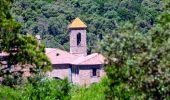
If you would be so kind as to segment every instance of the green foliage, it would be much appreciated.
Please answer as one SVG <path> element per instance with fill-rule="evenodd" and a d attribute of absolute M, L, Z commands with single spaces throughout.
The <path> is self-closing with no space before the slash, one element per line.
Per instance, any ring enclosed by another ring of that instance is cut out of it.
<path fill-rule="evenodd" d="M 6 58 L 8 67 L 4 69 L 2 67 L 0 74 L 4 79 L 3 85 L 4 84 L 10 86 L 23 83 L 22 78 L 24 78 L 23 76 L 24 72 L 21 70 L 28 70 L 26 71 L 33 75 L 36 74 L 40 73 L 42 74 L 47 71 L 51 69 L 51 64 L 45 54 L 45 46 L 40 44 L 38 44 L 37 40 L 31 35 L 22 35 L 18 34 L 14 36 L 13 35 L 9 36 L 8 37 L 2 44 L 2 47 L 6 48 L 2 50 L 6 51 L 5 52 L 9 53 L 9 55 L 7 59 Z M 11 70 L 12 68 L 14 69 L 17 67 L 21 67 L 20 70 Z M 13 48 L 15 49 L 10 49 Z"/>
<path fill-rule="evenodd" d="M 98 83 L 95 83 L 87 87 L 73 86 L 72 85 L 71 94 L 71 100 L 103 100 L 105 99 L 105 95 L 104 92 L 106 88 L 107 90 L 108 80 L 106 77 L 102 79 L 103 80 Z"/>
<path fill-rule="evenodd" d="M 5 84 L 11 86 L 21 83 L 22 79 L 21 79 L 23 72 L 23 70 L 28 69 L 31 74 L 35 74 L 37 73 L 44 72 L 50 69 L 51 65 L 48 59 L 44 53 L 45 51 L 45 46 L 37 43 L 37 40 L 31 35 L 23 35 L 19 34 L 20 25 L 19 23 L 14 21 L 10 13 L 10 9 L 12 1 L 13 0 L 1 0 L 0 3 L 0 9 L 3 11 L 1 12 L 0 13 L 0 51 L 6 52 L 8 55 L 8 57 L 4 58 L 6 57 L 2 58 L 5 59 L 2 61 L 6 61 L 7 65 L 7 67 L 1 67 L 0 70 L 0 77 L 3 77 L 3 84 Z M 17 67 L 21 67 L 21 69 L 19 70 L 13 70 Z"/>
<path fill-rule="evenodd" d="M 170 60 L 170 44 L 169 39 L 170 41 L 169 26 L 170 21 L 169 18 L 169 10 L 165 9 L 164 8 L 164 12 L 158 17 L 157 22 L 148 32 L 144 34 L 140 32 L 134 24 L 127 23 L 122 26 L 118 27 L 110 36 L 106 36 L 102 42 L 101 41 L 101 46 L 100 50 L 108 57 L 109 64 L 106 68 L 107 75 L 110 81 L 109 84 L 109 88 L 106 92 L 106 98 L 111 100 L 116 99 L 128 99 L 143 100 L 148 99 L 161 100 L 166 99 L 164 100 L 169 100 L 170 86 L 169 77 L 170 79 L 170 66 L 169 68 Z"/>
<path fill-rule="evenodd" d="M 37 78 L 30 79 L 30 82 L 26 84 L 13 88 L 5 86 L 0 85 L 0 99 L 4 99 L 11 100 L 15 99 L 16 100 L 55 100 L 103 100 L 105 99 L 105 95 L 104 93 L 107 88 L 108 90 L 108 80 L 107 78 L 103 78 L 101 82 L 93 84 L 87 87 L 82 87 L 69 84 L 67 79 L 63 80 L 57 80 L 45 78 L 43 79 L 39 77 L 35 77 Z"/>
<path fill-rule="evenodd" d="M 8 35 L 8 32 L 18 32 L 18 30 L 20 27 L 20 25 L 16 22 L 14 21 L 10 13 L 11 4 L 14 3 L 12 1 L 14 0 L 1 0 L 0 3 L 0 12 L 1 10 L 0 15 L 0 33 L 1 31 L 0 38 L 0 43 L 4 41 L 1 40 L 4 38 L 1 38 L 5 35 Z"/>
<path fill-rule="evenodd" d="M 155 16 L 161 12 L 162 8 L 162 3 L 158 0 L 80 0 L 82 1 L 76 0 L 22 0 L 17 0 L 14 4 L 12 10 L 13 14 L 15 15 L 15 19 L 23 24 L 22 28 L 21 33 L 25 33 L 40 34 L 42 35 L 43 40 L 47 47 L 57 47 L 62 49 L 69 50 L 69 34 L 67 26 L 75 17 L 80 17 L 86 23 L 88 27 L 87 34 L 88 52 L 93 52 L 97 45 L 98 40 L 101 40 L 105 34 L 109 34 L 113 32 L 111 31 L 122 24 L 122 26 L 125 22 L 129 21 L 136 25 L 138 30 L 145 33 L 150 29 L 155 22 Z"/>
<path fill-rule="evenodd" d="M 62 80 L 60 80 L 44 79 L 39 81 L 33 82 L 30 84 L 25 85 L 27 86 L 23 86 L 22 91 L 24 91 L 25 99 L 38 100 L 36 99 L 43 100 L 54 100 L 58 99 L 60 100 L 69 99 L 69 88 L 70 90 L 69 84 L 67 80 L 67 79 L 60 81 Z"/>
<path fill-rule="evenodd" d="M 0 99 L 2 100 L 6 100 L 4 99 L 9 100 L 22 100 L 23 95 L 20 93 L 20 91 L 6 86 L 0 85 Z"/>
<path fill-rule="evenodd" d="M 1 71 L 0 75 L 5 78 L 3 84 L 9 85 L 11 86 L 13 85 L 22 83 L 21 81 L 22 80 L 21 78 L 23 73 L 21 70 L 25 69 L 29 69 L 28 71 L 32 74 L 40 73 L 41 70 L 41 73 L 48 71 L 51 67 L 51 64 L 48 59 L 45 55 L 45 49 L 44 47 L 46 46 L 40 45 L 38 44 L 36 38 L 30 35 L 19 35 L 21 34 L 14 35 L 10 34 L 2 44 L 1 42 L 1 46 L 5 52 L 9 53 L 9 55 L 7 59 L 7 63 L 8 67 L 6 68 L 13 68 L 16 66 L 21 67 L 21 69 L 19 70 L 13 70 L 1 69 Z M 20 81 L 16 82 L 14 82 L 18 80 L 20 80 Z M 13 80 L 16 80 L 12 82 L 11 81 Z M 10 49 L 13 48 L 15 49 Z M 10 82 L 8 82 L 9 80 Z"/>
<path fill-rule="evenodd" d="M 109 36 L 104 39 L 106 41 L 101 45 L 104 53 L 107 53 L 104 55 L 107 55 L 109 61 L 109 65 L 106 67 L 106 71 L 109 79 L 110 79 L 109 89 L 105 92 L 107 93 L 106 97 L 112 100 L 113 99 L 140 99 L 144 98 L 145 94 L 139 89 L 141 85 L 142 84 L 139 84 L 140 79 L 143 74 L 143 70 L 139 65 L 142 59 L 141 57 L 145 56 L 146 54 L 145 50 L 146 44 L 148 41 L 146 41 L 145 36 L 139 33 L 135 32 L 134 33 L 133 26 L 130 25 L 132 24 L 127 24 L 128 31 L 126 28 L 125 30 L 121 29 L 122 33 L 118 34 L 114 33 L 112 37 Z"/>
<path fill-rule="evenodd" d="M 15 100 L 46 100 L 69 100 L 70 96 L 69 95 L 70 87 L 68 82 L 67 79 L 63 80 L 57 80 L 49 79 L 43 78 L 45 79 L 38 80 L 38 81 L 34 79 L 31 83 L 28 83 L 19 87 L 13 88 L 8 87 L 4 86 L 0 86 L 0 91 L 1 89 L 0 95 L 0 99 Z"/>
<path fill-rule="evenodd" d="M 106 0 L 108 1 L 100 0 L 44 0 L 16 0 L 13 5 L 12 12 L 14 14 L 15 20 L 23 24 L 20 33 L 23 34 L 29 33 L 42 35 L 44 43 L 49 47 L 57 47 L 68 50 L 69 34 L 67 26 L 75 17 L 79 17 L 88 24 L 87 37 L 89 48 L 88 52 L 93 52 L 93 50 L 99 47 L 101 53 L 105 54 L 108 59 L 108 65 L 105 69 L 107 73 L 108 79 L 105 83 L 94 84 L 86 88 L 73 86 L 73 87 L 69 95 L 69 90 L 70 88 L 68 82 L 64 81 L 48 80 L 44 79 L 44 80 L 31 79 L 31 83 L 22 86 L 17 88 L 12 88 L 0 86 L 0 95 L 1 99 L 45 99 L 49 100 L 54 99 L 70 99 L 70 94 L 72 95 L 71 99 L 76 100 L 98 100 L 106 98 L 111 100 L 118 99 L 124 100 L 125 99 L 139 100 L 152 99 L 156 100 L 169 99 L 170 87 L 170 37 L 170 11 L 169 0 Z M 46 71 L 47 66 L 50 64 L 48 60 L 44 55 L 44 46 L 38 45 L 36 40 L 30 35 L 21 35 L 17 34 L 21 26 L 13 20 L 9 10 L 10 10 L 11 0 L 0 0 L 0 46 L 1 44 L 0 50 L 4 50 L 10 54 L 8 61 L 8 66 L 15 64 L 30 64 L 35 67 L 30 71 L 33 73 L 41 73 L 42 70 Z M 18 73 L 16 76 L 8 72 L 9 76 L 4 78 L 11 81 L 6 81 L 9 86 L 16 84 L 16 80 L 12 80 L 18 78 L 17 82 L 22 80 Z M 18 51 L 12 52 L 16 47 Z M 96 45 L 99 41 L 101 45 Z"/>

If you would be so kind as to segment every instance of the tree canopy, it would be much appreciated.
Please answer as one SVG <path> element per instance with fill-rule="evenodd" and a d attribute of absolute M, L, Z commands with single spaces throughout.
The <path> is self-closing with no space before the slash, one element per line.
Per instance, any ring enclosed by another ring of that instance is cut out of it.
<path fill-rule="evenodd" d="M 88 25 L 87 32 L 88 53 L 97 51 L 103 54 L 108 59 L 108 64 L 105 69 L 107 75 L 106 82 L 93 85 L 87 88 L 85 87 L 76 87 L 72 86 L 75 90 L 70 91 L 69 83 L 65 81 L 47 80 L 43 77 L 36 77 L 31 80 L 31 84 L 29 83 L 22 85 L 18 85 L 22 88 L 12 88 L 0 86 L 0 90 L 5 90 L 0 92 L 0 98 L 7 98 L 7 93 L 11 95 L 18 95 L 14 98 L 21 99 L 21 98 L 34 99 L 64 99 L 66 94 L 69 99 L 69 94 L 71 94 L 72 98 L 80 98 L 83 96 L 84 99 L 91 98 L 92 95 L 94 99 L 118 100 L 116 99 L 125 100 L 169 100 L 170 96 L 170 4 L 169 0 L 15 0 L 12 5 L 13 0 L 0 0 L 0 51 L 8 52 L 7 62 L 7 66 L 5 69 L 1 66 L 0 75 L 1 76 L 6 79 L 4 84 L 10 86 L 12 86 L 20 83 L 20 79 L 23 72 L 20 70 L 16 72 L 10 70 L 15 65 L 19 65 L 24 69 L 28 65 L 32 65 L 26 68 L 29 68 L 30 73 L 34 74 L 44 72 L 49 68 L 50 63 L 44 53 L 44 45 L 40 45 L 32 35 L 38 34 L 42 36 L 43 42 L 47 47 L 55 47 L 67 50 L 69 49 L 69 33 L 67 26 L 74 18 L 79 17 Z M 96 95 L 94 94 L 96 90 L 100 93 Z M 10 81 L 6 81 L 6 80 L 10 79 Z M 56 87 L 58 91 L 55 91 Z M 23 98 L 21 94 L 24 94 Z M 19 94 L 14 92 L 19 92 Z"/>
<path fill-rule="evenodd" d="M 48 59 L 45 55 L 44 53 L 45 49 L 43 45 L 39 44 L 38 44 L 37 40 L 33 36 L 29 34 L 23 35 L 19 34 L 20 29 L 21 25 L 18 22 L 14 21 L 14 20 L 10 13 L 10 10 L 12 2 L 11 0 L 4 0 L 0 1 L 0 8 L 2 12 L 0 12 L 0 51 L 3 52 L 7 53 L 8 56 L 1 60 L 6 61 L 6 66 L 2 65 L 0 69 L 0 76 L 4 78 L 3 81 L 4 84 L 12 86 L 12 85 L 20 83 L 21 82 L 16 81 L 18 80 L 21 78 L 24 72 L 23 71 L 24 69 L 28 69 L 28 72 L 30 72 L 30 74 L 34 74 L 39 72 L 41 70 L 43 72 L 49 69 L 50 63 Z M 15 70 L 16 66 L 18 68 L 20 68 L 20 70 Z M 11 81 L 15 81 L 17 82 L 7 82 L 7 80 Z"/>
<path fill-rule="evenodd" d="M 100 49 L 108 58 L 109 64 L 106 68 L 107 75 L 110 81 L 109 86 L 107 91 L 106 89 L 106 98 L 111 100 L 116 99 L 135 99 L 140 100 L 151 99 L 158 100 L 169 99 L 170 87 L 170 50 L 170 42 L 169 23 L 170 23 L 169 7 L 168 3 L 163 2 L 165 3 L 164 11 L 160 15 L 156 17 L 156 22 L 151 29 L 149 29 L 147 33 L 142 33 L 138 30 L 134 24 L 130 23 L 126 23 L 123 27 L 119 27 L 110 35 L 105 37 L 101 43 L 101 48 Z"/>
<path fill-rule="evenodd" d="M 82 1 L 76 0 L 56 0 L 58 1 L 52 0 L 26 0 L 28 1 L 22 0 L 17 0 L 13 5 L 12 9 L 15 19 L 23 24 L 22 26 L 21 33 L 25 33 L 29 32 L 33 34 L 40 34 L 45 43 L 47 47 L 57 47 L 62 49 L 69 50 L 69 34 L 67 26 L 74 18 L 79 17 L 86 23 L 88 27 L 87 34 L 88 52 L 93 52 L 97 46 L 97 42 L 104 38 L 102 37 L 107 34 L 111 34 L 116 27 L 123 26 L 125 22 L 129 21 L 135 25 L 139 31 L 145 33 L 152 27 L 155 22 L 155 16 L 159 15 L 162 11 L 162 4 L 160 0 L 103 0 L 80 0 Z"/>

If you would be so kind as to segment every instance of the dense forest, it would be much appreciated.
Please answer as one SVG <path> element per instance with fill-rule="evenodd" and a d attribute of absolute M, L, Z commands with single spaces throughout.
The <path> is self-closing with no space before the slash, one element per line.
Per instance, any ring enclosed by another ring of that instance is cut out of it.
<path fill-rule="evenodd" d="M 1 83 L 0 88 L 0 99 L 5 100 L 13 100 L 11 99 L 20 100 L 97 100 L 170 100 L 170 0 L 0 0 L 0 50 L 9 53 L 9 57 L 7 59 L 7 70 L 0 66 L 0 76 L 4 79 Z M 106 76 L 98 83 L 85 87 L 70 84 L 67 79 L 61 80 L 50 79 L 44 74 L 51 69 L 50 63 L 44 52 L 44 47 L 55 47 L 66 50 L 69 50 L 69 36 L 68 25 L 75 17 L 78 17 L 84 21 L 88 27 L 87 30 L 88 53 L 95 52 L 99 52 L 107 58 L 107 64 L 105 67 Z M 17 64 L 21 65 L 23 69 L 25 64 L 31 65 L 29 71 L 33 76 L 28 78 L 22 77 L 23 72 L 20 70 L 14 73 L 11 69 L 12 66 Z M 35 38 L 36 33 L 40 35 L 44 44 L 38 44 Z"/>
<path fill-rule="evenodd" d="M 94 51 L 97 46 L 97 43 L 102 40 L 104 36 L 108 34 L 112 34 L 114 29 L 124 26 L 126 22 L 133 23 L 140 32 L 145 33 L 152 27 L 156 20 L 155 21 L 156 16 L 160 14 L 163 10 L 161 1 L 159 0 L 105 0 L 107 1 L 99 0 L 80 0 L 82 1 L 76 0 L 16 0 L 13 5 L 12 10 L 14 17 L 18 22 L 22 23 L 21 33 L 23 34 L 27 33 L 36 34 L 40 34 L 43 40 L 47 47 L 57 47 L 62 49 L 69 50 L 69 38 L 68 25 L 74 18 L 79 17 L 87 24 L 88 28 L 87 34 L 88 42 L 88 51 L 90 52 Z"/>

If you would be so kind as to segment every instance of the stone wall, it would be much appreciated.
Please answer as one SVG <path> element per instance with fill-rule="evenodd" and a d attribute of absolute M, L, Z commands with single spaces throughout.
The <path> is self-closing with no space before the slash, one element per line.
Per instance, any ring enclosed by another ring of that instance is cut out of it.
<path fill-rule="evenodd" d="M 86 39 L 86 29 L 70 29 L 70 53 L 80 55 L 85 55 L 83 56 L 87 55 Z M 77 34 L 80 33 L 81 33 L 81 41 L 79 46 L 77 46 Z"/>
<path fill-rule="evenodd" d="M 53 65 L 53 70 L 50 72 L 48 72 L 48 76 L 50 77 L 61 78 L 59 79 L 69 78 L 69 72 L 70 74 L 69 69 L 70 69 L 68 64 L 64 64 L 62 65 Z"/>
<path fill-rule="evenodd" d="M 79 65 L 81 66 L 71 65 L 73 66 L 68 65 L 64 64 L 66 65 L 53 65 L 53 69 L 52 71 L 48 73 L 49 77 L 53 77 L 63 79 L 67 77 L 70 81 L 71 82 L 74 84 L 80 85 L 83 86 L 87 86 L 93 83 L 95 83 L 99 82 L 102 77 L 105 76 L 105 71 L 104 73 L 103 65 Z M 92 74 L 92 69 L 95 68 L 96 68 L 98 72 L 98 75 L 94 76 Z"/>
<path fill-rule="evenodd" d="M 105 76 L 105 71 L 104 73 L 103 65 L 90 65 L 92 66 L 88 65 L 89 66 L 85 65 L 87 66 L 72 66 L 75 67 L 73 68 L 78 67 L 79 71 L 78 74 L 72 73 L 72 80 L 74 84 L 82 85 L 86 85 L 84 86 L 89 85 L 90 85 L 90 84 L 99 82 L 102 77 Z M 98 70 L 99 75 L 95 76 L 92 75 L 92 70 L 93 68 L 97 68 Z"/>

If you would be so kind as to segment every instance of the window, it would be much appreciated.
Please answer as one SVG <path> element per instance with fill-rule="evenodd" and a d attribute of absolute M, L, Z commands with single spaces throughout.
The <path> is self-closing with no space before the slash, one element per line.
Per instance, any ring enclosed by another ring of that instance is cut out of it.
<path fill-rule="evenodd" d="M 77 75 L 79 74 L 79 70 L 78 66 L 74 66 L 73 68 L 72 66 L 72 74 L 73 72 L 76 76 Z"/>
<path fill-rule="evenodd" d="M 92 76 L 97 76 L 97 70 L 98 69 L 94 68 L 92 70 Z"/>
<path fill-rule="evenodd" d="M 81 44 L 81 33 L 78 33 L 77 36 L 77 46 L 80 46 Z"/>
<path fill-rule="evenodd" d="M 78 76 L 79 72 L 79 69 L 77 65 L 76 69 L 76 73 Z"/>
<path fill-rule="evenodd" d="M 95 76 L 100 77 L 100 69 L 96 68 L 93 68 L 91 71 L 91 77 L 97 77 Z"/>

